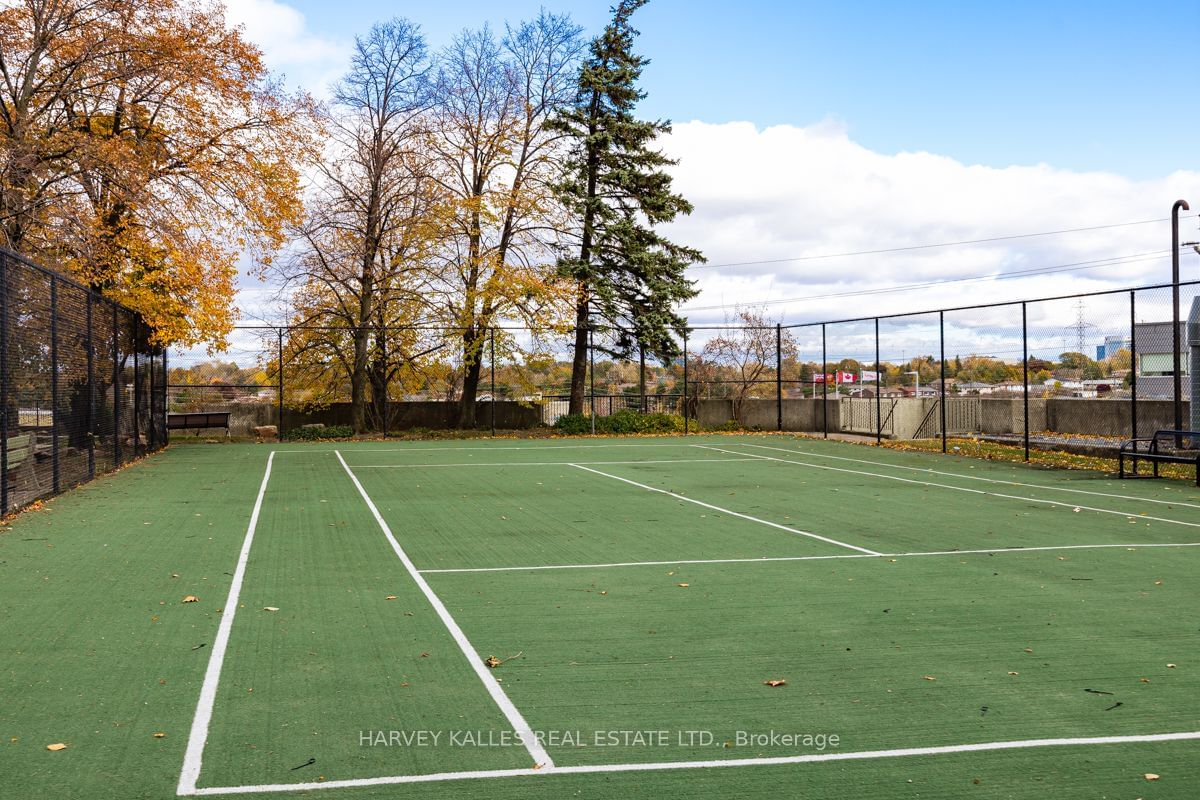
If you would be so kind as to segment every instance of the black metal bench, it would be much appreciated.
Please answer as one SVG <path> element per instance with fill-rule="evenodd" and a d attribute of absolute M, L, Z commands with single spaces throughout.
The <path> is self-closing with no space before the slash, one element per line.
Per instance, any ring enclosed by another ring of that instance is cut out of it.
<path fill-rule="evenodd" d="M 187 412 L 185 413 L 168 413 L 167 418 L 167 431 L 178 430 L 196 430 L 198 436 L 200 430 L 212 428 L 225 428 L 228 435 L 230 412 Z"/>
<path fill-rule="evenodd" d="M 1119 453 L 1119 478 L 1159 477 L 1159 463 L 1177 463 L 1193 465 L 1196 469 L 1196 485 L 1200 487 L 1200 432 L 1183 430 L 1159 430 L 1151 437 L 1137 438 L 1122 442 Z M 1138 460 L 1151 462 L 1153 467 L 1152 475 L 1138 474 Z M 1127 457 L 1132 463 L 1132 470 L 1127 473 L 1125 467 Z"/>

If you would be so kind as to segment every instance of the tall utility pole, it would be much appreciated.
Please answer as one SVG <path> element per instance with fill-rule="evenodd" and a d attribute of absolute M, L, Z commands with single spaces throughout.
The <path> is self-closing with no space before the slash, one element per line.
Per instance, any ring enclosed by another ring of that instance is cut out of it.
<path fill-rule="evenodd" d="M 1173 308 L 1172 325 L 1174 401 L 1174 427 L 1177 431 L 1183 429 L 1182 401 L 1180 291 L 1179 212 L 1190 210 L 1187 200 L 1180 199 L 1173 204 L 1171 213 L 1172 235 L 1172 286 Z M 1192 398 L 1192 402 L 1198 402 L 1197 398 Z"/>

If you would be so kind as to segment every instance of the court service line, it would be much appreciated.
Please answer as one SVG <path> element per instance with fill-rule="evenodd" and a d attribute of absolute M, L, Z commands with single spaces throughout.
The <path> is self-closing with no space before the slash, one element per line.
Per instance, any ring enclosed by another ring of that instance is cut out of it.
<path fill-rule="evenodd" d="M 779 447 L 773 447 L 747 443 L 737 443 L 731 446 L 751 447 L 815 458 L 824 458 L 918 472 L 999 484 L 1017 486 L 1126 500 L 1200 509 L 1200 504 L 1177 501 L 1156 499 L 1056 486 L 1049 486 L 963 474 L 918 467 L 818 453 L 805 450 L 795 450 Z"/>
<path fill-rule="evenodd" d="M 1013 740 L 942 746 L 898 748 L 868 751 L 826 752 L 789 756 L 669 762 L 581 765 L 550 767 L 538 770 L 526 769 L 489 770 L 337 780 L 289 784 L 254 785 L 204 788 L 189 793 L 202 796 L 314 790 L 491 778 L 612 773 L 782 765 L 929 756 L 964 753 L 1055 747 L 1106 745 L 1195 740 L 1200 739 L 1200 731 L 1157 734 Z"/>
<path fill-rule="evenodd" d="M 190 731 L 177 790 L 180 795 L 191 794 L 195 792 L 202 766 L 202 758 L 213 713 L 223 662 L 235 617 L 248 559 L 272 469 L 275 454 L 273 450 L 269 455 L 260 487 L 255 501 L 211 651 Z"/>
<path fill-rule="evenodd" d="M 705 458 L 654 460 L 631 460 L 625 461 L 567 462 L 563 461 L 549 462 L 471 462 L 436 464 L 360 464 L 352 465 L 352 469 L 401 469 L 449 467 L 510 467 L 533 466 L 570 466 L 576 464 L 599 465 L 677 464 L 682 463 L 713 463 L 744 462 L 756 460 L 756 456 L 748 454 L 743 457 L 735 458 Z"/>
<path fill-rule="evenodd" d="M 492 698 L 503 713 L 529 752 L 535 764 L 545 767 L 553 767 L 554 763 L 526 720 L 504 691 L 485 663 L 482 657 L 469 641 L 461 628 L 440 599 L 420 573 L 401 546 L 374 503 L 339 451 L 335 449 L 334 453 L 360 494 L 392 548 L 414 581 L 426 597 Z"/>
<path fill-rule="evenodd" d="M 662 494 L 709 509 L 799 535 L 860 552 L 872 556 L 879 556 L 878 552 L 806 531 L 733 511 L 665 490 L 654 487 L 594 469 L 575 463 L 570 466 L 644 489 L 653 492 Z"/>
<path fill-rule="evenodd" d="M 1056 506 L 1121 516 L 1130 519 L 1161 522 L 1171 524 L 1200 528 L 1200 524 L 1185 521 L 1081 505 L 1033 497 L 1007 494 L 985 490 L 906 478 L 898 476 L 831 466 L 762 455 L 760 459 L 815 469 L 853 474 L 974 494 L 1014 500 L 1030 503 Z M 737 455 L 739 451 L 732 451 L 705 445 L 691 445 L 699 448 Z"/>
<path fill-rule="evenodd" d="M 424 574 L 451 573 L 512 572 L 551 570 L 611 568 L 622 567 L 694 565 L 832 560 L 870 558 L 900 558 L 981 554 L 1017 553 L 1022 552 L 1103 549 L 1177 548 L 1200 547 L 1200 542 L 1183 543 L 1156 543 L 1005 547 L 978 549 L 917 552 L 883 553 L 876 556 L 864 554 L 848 554 L 720 559 L 704 559 L 576 564 L 467 568 L 436 568 L 419 570 Z"/>

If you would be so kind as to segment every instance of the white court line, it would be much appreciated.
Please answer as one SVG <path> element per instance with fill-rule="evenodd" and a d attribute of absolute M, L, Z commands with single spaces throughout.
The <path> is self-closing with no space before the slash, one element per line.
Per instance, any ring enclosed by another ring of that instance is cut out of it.
<path fill-rule="evenodd" d="M 484 662 L 483 658 L 474 648 L 440 599 L 419 572 L 399 543 L 374 503 L 339 451 L 335 450 L 335 454 L 362 497 L 397 556 L 430 603 L 492 698 L 508 720 L 537 765 L 548 768 L 554 765 L 550 756 L 533 732 L 531 727 L 509 698 Z"/>
<path fill-rule="evenodd" d="M 342 788 L 509 777 L 541 777 L 549 775 L 568 775 L 763 766 L 929 756 L 962 753 L 1056 747 L 1105 745 L 1194 740 L 1200 739 L 1200 731 L 1158 734 L 1013 740 L 942 746 L 901 748 L 868 751 L 828 752 L 789 756 L 691 761 L 588 765 L 548 767 L 540 770 L 516 769 L 439 773 L 420 775 L 391 776 L 318 782 L 204 788 L 189 793 L 195 795 L 244 794 Z"/>
<path fill-rule="evenodd" d="M 869 558 L 897 558 L 1046 551 L 1100 549 L 1117 549 L 1199 547 L 1200 542 L 1183 543 L 1153 543 L 1007 547 L 983 549 L 890 553 L 882 553 L 877 556 L 864 554 L 844 554 L 813 556 L 769 557 L 722 559 L 705 559 L 627 562 L 473 568 L 440 568 L 419 570 L 424 574 L 494 572 L 522 572 L 526 571 L 628 567 L 780 562 L 831 560 Z"/>
<path fill-rule="evenodd" d="M 817 458 L 825 458 L 891 468 L 999 484 L 1082 494 L 1087 495 L 1200 509 L 1200 505 L 1186 502 L 1156 499 L 1056 486 L 1047 486 L 957 473 L 870 460 L 831 455 L 804 450 L 797 450 L 746 443 L 737 443 L 731 446 L 743 446 Z"/>
<path fill-rule="evenodd" d="M 675 464 L 684 463 L 717 463 L 753 461 L 758 457 L 751 455 L 737 458 L 717 458 L 658 460 L 575 462 L 558 461 L 554 462 L 472 462 L 437 464 L 408 464 L 352 465 L 352 469 L 399 469 L 447 467 L 510 467 L 533 466 L 571 466 L 576 464 L 599 465 Z"/>
<path fill-rule="evenodd" d="M 270 476 L 275 454 L 273 450 L 269 455 L 261 484 L 253 508 L 211 652 L 190 732 L 177 790 L 180 795 L 194 793 L 201 770 L 203 753 L 212 716 L 224 658 L 237 608 L 249 554 Z"/>
<path fill-rule="evenodd" d="M 875 551 L 795 528 L 726 509 L 681 495 L 577 464 L 569 464 L 576 468 L 635 486 L 653 492 L 664 494 L 677 499 L 736 517 L 769 526 L 795 534 L 854 550 L 868 555 L 877 556 L 882 554 Z M 764 458 L 760 456 L 755 458 Z"/>
<path fill-rule="evenodd" d="M 357 453 L 400 452 L 443 452 L 516 450 L 521 451 L 585 449 L 624 448 L 681 448 L 691 446 L 686 441 L 677 443 L 636 443 L 630 444 L 552 445 L 459 447 L 452 446 L 442 447 L 382 448 L 362 448 L 354 451 Z M 297 448 L 290 450 L 280 450 L 274 451 L 281 453 L 326 453 L 330 451 L 318 448 L 308 449 Z"/>
<path fill-rule="evenodd" d="M 1080 505 L 1027 496 L 1012 495 L 996 492 L 906 478 L 898 476 L 791 460 L 768 456 L 755 456 L 760 459 L 816 469 L 846 473 L 944 489 L 979 495 L 1022 501 L 1027 503 L 1049 505 L 1121 516 L 1140 521 L 1155 521 L 1171 524 L 1200 528 L 1200 523 L 1150 516 L 1135 512 L 1127 512 Z M 690 445 L 695 447 L 738 456 L 739 452 L 705 445 Z"/>

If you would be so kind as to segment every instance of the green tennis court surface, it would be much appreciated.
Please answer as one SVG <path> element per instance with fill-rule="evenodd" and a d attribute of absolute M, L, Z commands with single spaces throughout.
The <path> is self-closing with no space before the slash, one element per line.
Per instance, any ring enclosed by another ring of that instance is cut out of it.
<path fill-rule="evenodd" d="M 0 797 L 165 798 L 182 795 L 345 798 L 537 797 L 1191 798 L 1200 782 L 1200 491 L 1184 482 L 1140 481 L 784 437 L 653 439 L 177 447 L 26 514 L 0 537 Z"/>

